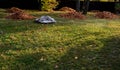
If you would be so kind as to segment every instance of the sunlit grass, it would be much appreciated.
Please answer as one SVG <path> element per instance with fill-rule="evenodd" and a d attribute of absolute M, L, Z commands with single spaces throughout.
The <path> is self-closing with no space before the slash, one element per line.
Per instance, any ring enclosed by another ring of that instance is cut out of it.
<path fill-rule="evenodd" d="M 88 17 L 88 18 L 84 20 L 72 19 L 65 19 L 58 16 L 62 12 L 47 13 L 36 11 L 26 11 L 29 13 L 36 16 L 36 17 L 40 17 L 42 15 L 49 15 L 57 20 L 57 23 L 53 24 L 39 24 L 34 22 L 34 20 L 10 20 L 3 18 L 5 17 L 7 13 L 5 13 L 4 10 L 0 11 L 0 62 L 0 70 L 14 70 L 18 69 L 23 70 L 119 70 L 120 68 L 119 66 L 120 64 L 120 20 L 118 19 L 106 20 L 108 19 L 97 19 L 93 17 L 92 18 Z"/>

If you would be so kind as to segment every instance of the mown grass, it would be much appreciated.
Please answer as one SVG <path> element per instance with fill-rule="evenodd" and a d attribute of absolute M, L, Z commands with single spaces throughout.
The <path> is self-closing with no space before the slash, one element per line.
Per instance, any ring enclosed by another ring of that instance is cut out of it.
<path fill-rule="evenodd" d="M 110 20 L 102 19 L 97 19 L 93 17 L 90 17 L 85 20 L 71 19 L 65 19 L 58 16 L 61 12 L 47 13 L 43 13 L 36 11 L 26 11 L 38 17 L 42 15 L 49 15 L 53 17 L 57 20 L 57 23 L 53 24 L 39 24 L 34 22 L 34 20 L 13 20 L 5 19 L 4 16 L 8 13 L 5 13 L 3 9 L 0 12 L 0 70 L 120 70 L 120 23 L 120 19 L 114 19 Z"/>

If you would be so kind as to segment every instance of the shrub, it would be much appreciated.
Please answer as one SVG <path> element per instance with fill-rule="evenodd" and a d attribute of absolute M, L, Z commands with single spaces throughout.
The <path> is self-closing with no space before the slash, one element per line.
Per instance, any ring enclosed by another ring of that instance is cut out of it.
<path fill-rule="evenodd" d="M 120 10 L 120 3 L 116 3 L 118 4 L 115 4 L 115 8 L 116 10 Z"/>
<path fill-rule="evenodd" d="M 41 8 L 42 11 L 53 11 L 53 9 L 55 9 L 58 4 L 59 3 L 55 0 L 41 0 L 42 7 Z"/>

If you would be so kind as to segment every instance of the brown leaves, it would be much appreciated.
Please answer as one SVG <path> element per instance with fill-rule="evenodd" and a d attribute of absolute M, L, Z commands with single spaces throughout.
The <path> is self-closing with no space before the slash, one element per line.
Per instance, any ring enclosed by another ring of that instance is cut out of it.
<path fill-rule="evenodd" d="M 20 12 L 24 12 L 24 11 L 18 8 L 14 7 L 11 8 L 6 11 L 9 13 L 15 13 Z"/>
<path fill-rule="evenodd" d="M 95 17 L 103 19 L 113 19 L 118 18 L 118 16 L 112 13 L 107 11 L 102 11 L 104 12 L 97 12 L 95 15 Z"/>
<path fill-rule="evenodd" d="M 70 13 L 61 14 L 60 16 L 64 18 L 75 19 L 85 19 L 86 17 L 80 12 L 68 12 Z"/>
<path fill-rule="evenodd" d="M 77 11 L 73 9 L 68 7 L 62 7 L 62 8 L 58 10 L 60 11 L 71 12 L 75 12 Z"/>
<path fill-rule="evenodd" d="M 29 14 L 22 12 L 16 12 L 18 13 L 13 13 L 8 15 L 7 17 L 6 15 L 6 18 L 11 19 L 15 19 L 24 20 L 29 19 L 33 19 L 34 17 L 29 15 Z"/>
<path fill-rule="evenodd" d="M 5 17 L 8 19 L 15 19 L 18 20 L 16 19 L 23 20 L 32 19 L 36 17 L 30 15 L 27 13 L 26 13 L 22 10 L 18 8 L 12 7 L 14 8 L 12 8 L 8 10 L 7 10 L 10 14 L 7 16 Z"/>

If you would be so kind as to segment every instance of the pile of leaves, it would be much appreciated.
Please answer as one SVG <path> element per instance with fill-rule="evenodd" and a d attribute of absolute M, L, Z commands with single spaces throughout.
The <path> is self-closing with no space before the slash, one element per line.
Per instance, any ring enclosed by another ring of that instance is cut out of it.
<path fill-rule="evenodd" d="M 80 12 L 70 12 L 62 14 L 59 16 L 63 18 L 74 19 L 85 19 L 86 18 L 85 15 L 84 15 Z"/>
<path fill-rule="evenodd" d="M 8 10 L 9 14 L 9 15 L 5 17 L 8 19 L 15 19 L 18 20 L 16 19 L 22 20 L 26 20 L 35 18 L 35 17 L 30 15 L 27 13 L 26 13 L 22 10 L 18 8 L 12 7 L 14 8 L 12 8 Z"/>
<path fill-rule="evenodd" d="M 118 16 L 112 13 L 107 11 L 102 11 L 104 12 L 97 12 L 95 15 L 95 17 L 103 19 L 113 19 L 118 18 Z"/>
<path fill-rule="evenodd" d="M 13 13 L 22 12 L 24 11 L 20 9 L 15 7 L 12 7 L 12 8 L 5 10 L 9 13 Z"/>
<path fill-rule="evenodd" d="M 8 19 L 15 19 L 18 20 L 16 19 L 22 20 L 26 20 L 35 18 L 35 17 L 23 12 L 17 12 L 15 13 L 9 14 L 9 15 L 5 17 Z"/>
<path fill-rule="evenodd" d="M 61 7 L 63 8 L 59 9 L 59 11 L 71 12 L 75 12 L 77 11 L 69 7 Z"/>

